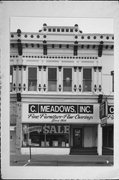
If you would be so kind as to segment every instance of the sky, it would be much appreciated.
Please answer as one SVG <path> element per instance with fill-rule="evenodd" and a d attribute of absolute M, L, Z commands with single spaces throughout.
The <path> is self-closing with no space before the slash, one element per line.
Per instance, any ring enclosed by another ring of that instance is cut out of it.
<path fill-rule="evenodd" d="M 113 28 L 113 19 L 111 18 L 59 18 L 37 17 L 11 17 L 10 22 L 10 30 L 11 32 L 15 32 L 18 30 L 16 29 L 21 29 L 22 32 L 37 32 L 41 29 L 42 29 L 43 24 L 45 23 L 50 26 L 73 26 L 78 23 L 79 29 L 83 31 L 83 33 L 112 33 L 110 34 L 114 33 Z"/>

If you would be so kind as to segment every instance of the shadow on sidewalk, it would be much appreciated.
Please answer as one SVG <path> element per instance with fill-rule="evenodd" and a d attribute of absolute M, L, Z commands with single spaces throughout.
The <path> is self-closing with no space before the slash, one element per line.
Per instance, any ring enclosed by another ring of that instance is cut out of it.
<path fill-rule="evenodd" d="M 112 166 L 113 164 L 113 156 L 109 155 L 97 156 L 99 155 L 32 155 L 30 161 L 30 156 L 28 155 L 20 155 L 18 156 L 14 154 L 13 156 L 13 153 L 10 157 L 10 166 Z"/>

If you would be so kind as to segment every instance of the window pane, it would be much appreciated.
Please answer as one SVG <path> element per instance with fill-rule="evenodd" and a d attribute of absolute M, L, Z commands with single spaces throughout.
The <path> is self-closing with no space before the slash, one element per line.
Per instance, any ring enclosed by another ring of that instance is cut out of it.
<path fill-rule="evenodd" d="M 28 71 L 28 90 L 31 91 L 36 91 L 37 89 L 37 68 L 29 68 Z"/>
<path fill-rule="evenodd" d="M 69 134 L 47 134 L 46 137 L 46 146 L 55 147 L 69 147 Z"/>
<path fill-rule="evenodd" d="M 72 91 L 72 69 L 70 68 L 64 68 L 63 71 L 63 91 Z"/>
<path fill-rule="evenodd" d="M 41 133 L 37 132 L 39 131 L 33 131 L 35 132 L 30 132 L 29 135 L 29 137 L 31 141 L 31 146 L 39 146 L 44 147 L 45 145 L 45 135 Z"/>
<path fill-rule="evenodd" d="M 91 69 L 83 69 L 83 79 L 86 80 L 91 80 L 92 78 L 92 73 Z"/>
<path fill-rule="evenodd" d="M 48 91 L 56 91 L 57 89 L 57 69 L 55 68 L 48 68 Z"/>
<path fill-rule="evenodd" d="M 27 125 L 23 125 L 23 139 L 22 144 L 24 147 L 28 147 L 30 144 L 32 147 L 43 146 L 41 147 L 45 146 L 45 133 L 44 135 L 41 129 L 43 127 L 38 125 L 38 124 L 31 124 Z"/>
<path fill-rule="evenodd" d="M 83 91 L 91 91 L 92 77 L 92 70 L 90 69 L 83 69 Z"/>

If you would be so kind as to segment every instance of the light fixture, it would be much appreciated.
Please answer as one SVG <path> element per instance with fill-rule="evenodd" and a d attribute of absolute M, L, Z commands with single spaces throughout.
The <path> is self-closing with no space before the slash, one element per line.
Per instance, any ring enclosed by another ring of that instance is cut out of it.
<path fill-rule="evenodd" d="M 70 77 L 66 77 L 66 83 L 69 84 L 70 82 Z"/>

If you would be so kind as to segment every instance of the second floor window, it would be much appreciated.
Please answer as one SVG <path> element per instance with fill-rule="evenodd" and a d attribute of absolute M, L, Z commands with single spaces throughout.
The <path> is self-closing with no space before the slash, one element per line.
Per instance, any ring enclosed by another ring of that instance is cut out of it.
<path fill-rule="evenodd" d="M 57 68 L 48 68 L 48 91 L 57 91 Z"/>
<path fill-rule="evenodd" d="M 47 55 L 47 45 L 43 45 L 43 55 Z"/>
<path fill-rule="evenodd" d="M 63 71 L 63 91 L 72 91 L 72 68 L 64 68 Z"/>
<path fill-rule="evenodd" d="M 37 89 L 37 68 L 35 67 L 29 67 L 28 70 L 28 90 L 31 91 L 36 91 Z"/>
<path fill-rule="evenodd" d="M 92 91 L 92 69 L 90 68 L 84 68 L 83 71 L 83 90 L 84 92 L 88 92 Z"/>

